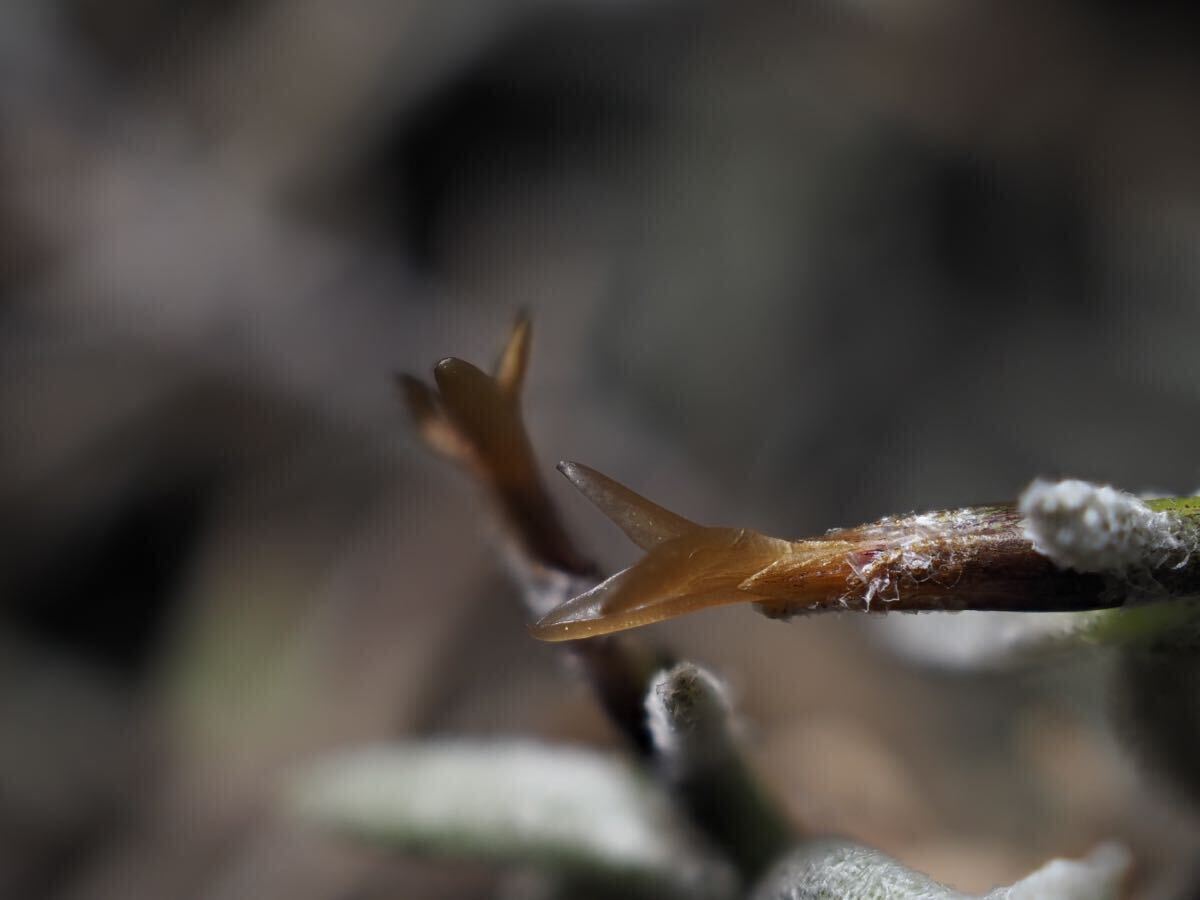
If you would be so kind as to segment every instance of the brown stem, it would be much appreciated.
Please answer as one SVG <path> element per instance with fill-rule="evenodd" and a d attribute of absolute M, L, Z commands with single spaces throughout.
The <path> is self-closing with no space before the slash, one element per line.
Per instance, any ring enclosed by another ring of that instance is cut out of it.
<path fill-rule="evenodd" d="M 409 414 L 427 445 L 435 452 L 465 467 L 486 489 L 511 541 L 510 566 L 534 620 L 574 593 L 588 589 L 600 580 L 599 568 L 579 551 L 561 523 L 561 519 L 546 489 L 522 420 L 519 392 L 527 369 L 531 330 L 527 317 L 520 317 L 492 376 L 466 362 L 455 358 L 443 359 L 435 368 L 436 391 L 408 374 L 398 379 Z M 665 652 L 624 637 L 573 644 L 570 654 L 591 684 L 604 711 L 630 745 L 642 756 L 652 751 L 643 706 L 645 687 L 653 673 L 671 662 Z"/>

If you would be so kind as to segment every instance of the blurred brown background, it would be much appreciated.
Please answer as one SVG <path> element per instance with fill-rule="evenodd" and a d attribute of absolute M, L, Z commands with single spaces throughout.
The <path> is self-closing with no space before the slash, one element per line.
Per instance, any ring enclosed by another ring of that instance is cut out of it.
<path fill-rule="evenodd" d="M 392 735 L 519 733 L 612 745 L 614 739 L 553 648 L 529 640 L 476 493 L 416 446 L 393 395 L 392 371 L 420 371 L 447 354 L 490 363 L 518 306 L 532 310 L 536 333 L 526 410 L 542 459 L 580 458 L 692 518 L 796 536 L 901 511 L 1014 497 L 1033 476 L 1061 474 L 1182 493 L 1200 486 L 1200 308 L 1199 21 L 1188 4 L 859 0 L 813 2 L 224 0 L 13 0 L 0 6 L 0 892 L 1 897 L 353 898 L 519 896 L 519 885 L 483 868 L 456 871 L 360 852 L 281 822 L 271 809 L 279 776 L 319 751 Z M 750 752 L 798 819 L 872 843 L 960 889 L 980 890 L 1113 836 L 1134 847 L 1139 897 L 1171 897 L 1199 843 L 1192 815 L 1132 767 L 1107 725 L 1105 661 L 1092 657 L 1020 673 L 954 673 L 892 654 L 885 628 L 834 619 L 781 625 L 735 608 L 660 627 L 663 639 L 728 676 L 747 716 Z M 572 527 L 610 565 L 635 554 L 590 508 L 554 482 Z"/>

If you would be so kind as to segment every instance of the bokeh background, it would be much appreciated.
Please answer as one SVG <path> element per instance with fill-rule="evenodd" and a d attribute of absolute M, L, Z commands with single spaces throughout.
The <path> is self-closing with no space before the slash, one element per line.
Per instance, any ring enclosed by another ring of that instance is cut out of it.
<path fill-rule="evenodd" d="M 616 740 L 551 646 L 533 643 L 498 559 L 481 498 L 414 441 L 393 391 L 393 371 L 422 372 L 445 354 L 490 363 L 519 307 L 536 323 L 526 414 L 542 459 L 579 458 L 690 517 L 793 537 L 898 512 L 1014 497 L 1033 476 L 1063 474 L 1182 494 L 1200 486 L 1200 125 L 1200 23 L 1187 3 L 883 0 L 712 2 L 672 0 L 219 0 L 12 0 L 0 8 L 0 897 L 340 898 L 522 896 L 521 882 L 487 869 L 389 859 L 300 829 L 274 812 L 279 778 L 317 753 L 390 736 L 516 734 L 615 746 Z M 749 753 L 797 820 L 871 843 L 959 888 L 978 891 L 1113 837 L 1135 849 L 1137 897 L 1188 897 L 1200 834 L 1191 812 L 1136 765 L 1106 713 L 1112 702 L 1105 661 L 1092 655 L 1013 672 L 956 671 L 975 631 L 947 620 L 770 622 L 741 608 L 659 626 L 659 638 L 727 676 L 745 714 Z M 636 552 L 564 484 L 551 483 L 575 532 L 609 567 L 628 563 Z"/>

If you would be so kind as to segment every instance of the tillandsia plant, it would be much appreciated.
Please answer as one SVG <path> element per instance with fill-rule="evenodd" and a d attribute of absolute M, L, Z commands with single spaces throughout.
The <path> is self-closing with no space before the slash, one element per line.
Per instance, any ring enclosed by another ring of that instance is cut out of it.
<path fill-rule="evenodd" d="M 892 517 L 858 527 L 833 529 L 818 537 L 794 541 L 772 538 L 746 528 L 702 527 L 665 510 L 594 470 L 576 463 L 562 463 L 558 468 L 647 554 L 640 562 L 561 605 L 537 622 L 534 635 L 547 640 L 567 640 L 623 630 L 712 606 L 752 602 L 766 616 L 779 618 L 831 610 L 891 611 L 970 610 L 1041 612 L 1105 609 L 1140 601 L 1196 598 L 1200 587 L 1200 498 L 1142 499 L 1081 481 L 1035 482 L 1017 504 L 985 506 Z"/>
<path fill-rule="evenodd" d="M 866 846 L 811 836 L 785 816 L 742 757 L 727 692 L 712 673 L 618 632 L 717 604 L 750 603 L 773 618 L 823 611 L 956 610 L 1099 611 L 1075 630 L 1086 638 L 1131 648 L 1130 660 L 1150 649 L 1196 645 L 1195 599 L 1200 591 L 1200 499 L 1146 500 L 1086 482 L 1035 482 L 1015 504 L 894 517 L 800 541 L 780 540 L 743 528 L 701 527 L 577 462 L 560 464 L 561 472 L 647 553 L 636 565 L 605 579 L 568 536 L 547 493 L 521 415 L 520 392 L 528 366 L 531 328 L 521 316 L 491 375 L 460 359 L 444 359 L 434 368 L 435 389 L 406 374 L 399 382 L 410 415 L 429 448 L 465 467 L 486 490 L 505 528 L 505 558 L 522 592 L 537 638 L 570 641 L 563 648 L 587 675 L 603 708 L 632 751 L 628 765 L 574 750 L 523 743 L 418 742 L 373 749 L 334 760 L 301 777 L 296 798 L 306 816 L 410 853 L 481 858 L 552 872 L 550 896 L 647 896 L 957 900 L 964 896 Z M 1106 844 L 1084 861 L 1053 861 L 1024 880 L 986 895 L 992 899 L 1115 900 L 1130 859 L 1123 847 Z M 1173 709 L 1141 705 L 1138 712 L 1152 724 L 1173 719 Z M 1170 757 L 1177 764 L 1198 742 L 1184 740 Z M 1197 767 L 1184 760 L 1185 777 Z"/>

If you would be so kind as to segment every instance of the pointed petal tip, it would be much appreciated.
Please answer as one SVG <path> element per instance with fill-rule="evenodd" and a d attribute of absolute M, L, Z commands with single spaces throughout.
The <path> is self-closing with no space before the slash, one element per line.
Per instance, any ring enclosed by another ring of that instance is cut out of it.
<path fill-rule="evenodd" d="M 596 611 L 582 612 L 569 608 L 572 601 L 568 601 L 529 626 L 530 633 L 536 639 L 548 642 L 559 642 L 579 639 L 607 634 L 620 629 L 613 626 L 611 622 Z"/>
<path fill-rule="evenodd" d="M 529 627 L 532 637 L 547 642 L 561 642 L 601 636 L 661 622 L 689 613 L 712 607 L 757 601 L 761 598 L 729 589 L 711 592 L 669 594 L 651 599 L 643 605 L 637 605 L 617 611 L 599 608 L 597 603 L 586 595 L 569 600 Z"/>
<path fill-rule="evenodd" d="M 624 569 L 612 575 L 580 594 L 567 600 L 548 612 L 531 627 L 532 636 L 545 641 L 565 641 L 611 633 L 629 627 L 620 616 L 612 615 L 613 595 L 619 593 L 624 582 L 630 577 L 631 569 Z"/>
<path fill-rule="evenodd" d="M 572 461 L 561 461 L 557 468 L 578 490 L 642 549 L 649 550 L 661 543 L 698 530 L 700 526 L 652 502 L 616 481 L 584 464 Z"/>
<path fill-rule="evenodd" d="M 527 349 L 532 332 L 532 320 L 527 309 L 523 308 L 516 313 L 509 340 L 509 347 L 519 347 L 523 352 Z"/>
<path fill-rule="evenodd" d="M 444 376 L 452 373 L 459 369 L 461 365 L 471 365 L 463 360 L 455 357 L 446 357 L 441 359 L 435 364 L 433 368 L 435 379 L 440 375 Z"/>
<path fill-rule="evenodd" d="M 585 481 L 585 474 L 591 470 L 579 463 L 569 460 L 562 460 L 557 463 L 555 468 L 559 472 L 576 487 L 582 490 L 581 482 Z"/>
<path fill-rule="evenodd" d="M 484 374 L 478 367 L 466 360 L 456 357 L 444 357 L 436 363 L 434 367 L 435 378 L 439 373 L 446 374 L 457 374 L 466 372 Z"/>
<path fill-rule="evenodd" d="M 531 343 L 532 328 L 530 319 L 526 311 L 522 310 L 518 313 L 506 344 L 495 366 L 495 378 L 501 389 L 514 398 L 520 394 L 528 367 Z"/>
<path fill-rule="evenodd" d="M 447 357 L 437 363 L 433 371 L 435 381 L 441 393 L 443 402 L 448 406 L 458 406 L 490 402 L 484 399 L 497 395 L 495 379 L 471 363 L 456 357 Z"/>

